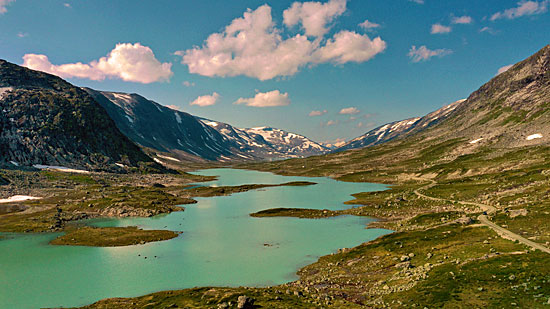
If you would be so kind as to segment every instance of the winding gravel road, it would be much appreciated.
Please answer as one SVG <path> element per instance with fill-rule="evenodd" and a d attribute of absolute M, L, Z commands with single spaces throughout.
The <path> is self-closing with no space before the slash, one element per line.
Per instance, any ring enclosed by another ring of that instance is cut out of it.
<path fill-rule="evenodd" d="M 431 181 L 431 183 L 427 185 L 414 190 L 414 193 L 418 196 L 425 199 L 436 201 L 442 201 L 454 203 L 458 203 L 464 205 L 475 206 L 481 208 L 484 214 L 478 216 L 478 220 L 483 224 L 494 230 L 498 234 L 512 240 L 516 240 L 534 249 L 537 249 L 550 254 L 550 249 L 538 243 L 536 243 L 510 231 L 492 222 L 488 219 L 487 215 L 494 214 L 497 209 L 493 206 L 480 203 L 446 199 L 429 196 L 419 192 L 421 190 L 425 190 L 431 188 L 437 184 L 434 180 L 423 178 L 415 178 L 423 181 Z"/>

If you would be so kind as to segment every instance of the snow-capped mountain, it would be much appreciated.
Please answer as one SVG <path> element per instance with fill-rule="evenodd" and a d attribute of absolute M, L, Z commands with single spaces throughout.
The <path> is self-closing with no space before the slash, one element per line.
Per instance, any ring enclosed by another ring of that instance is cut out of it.
<path fill-rule="evenodd" d="M 361 148 L 375 145 L 387 142 L 396 138 L 406 136 L 420 131 L 433 126 L 434 125 L 447 118 L 457 107 L 461 103 L 465 101 L 464 99 L 452 103 L 422 117 L 411 118 L 386 124 L 378 127 L 370 131 L 365 134 L 350 141 L 335 150 L 336 151 L 344 151 L 344 150 Z"/>
<path fill-rule="evenodd" d="M 187 159 L 199 158 L 209 160 L 225 161 L 238 160 L 272 160 L 288 158 L 309 156 L 327 152 L 327 148 L 300 135 L 273 128 L 266 128 L 240 129 L 225 123 L 213 121 L 197 117 L 184 112 L 174 110 L 136 94 L 131 94 L 102 91 L 85 88 L 88 93 L 105 108 L 120 130 L 137 144 L 160 151 L 173 153 L 176 157 Z"/>
<path fill-rule="evenodd" d="M 198 118 L 202 122 L 216 130 L 221 134 L 229 141 L 233 142 L 238 150 L 247 155 L 264 159 L 281 159 L 288 158 L 303 157 L 322 154 L 328 152 L 328 148 L 301 135 L 270 127 L 243 128 L 237 128 L 225 123 L 213 121 L 208 119 Z"/>

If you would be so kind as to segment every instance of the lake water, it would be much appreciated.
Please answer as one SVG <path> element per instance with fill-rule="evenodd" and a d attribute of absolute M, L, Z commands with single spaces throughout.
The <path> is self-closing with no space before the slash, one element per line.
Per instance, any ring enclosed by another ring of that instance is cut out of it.
<path fill-rule="evenodd" d="M 364 229 L 371 219 L 349 216 L 323 219 L 273 218 L 252 218 L 248 214 L 264 209 L 280 207 L 330 209 L 342 209 L 352 193 L 386 189 L 384 185 L 377 184 L 340 182 L 327 178 L 289 177 L 261 172 L 229 169 L 212 169 L 195 172 L 202 175 L 216 175 L 220 178 L 204 185 L 231 186 L 245 184 L 275 184 L 293 181 L 311 181 L 319 184 L 305 187 L 274 187 L 221 197 L 199 198 L 197 204 L 185 205 L 186 211 L 149 218 L 94 220 L 88 223 L 98 226 L 138 226 L 145 229 L 166 229 L 184 232 L 180 236 L 171 240 L 143 245 L 109 248 L 54 246 L 47 243 L 59 234 L 11 235 L 0 241 L 0 308 L 29 308 L 85 305 L 106 297 L 131 297 L 162 290 L 187 288 L 199 286 L 256 286 L 277 285 L 297 279 L 295 272 L 301 267 L 314 262 L 320 257 L 343 247 L 352 247 L 390 232 L 382 229 Z"/>

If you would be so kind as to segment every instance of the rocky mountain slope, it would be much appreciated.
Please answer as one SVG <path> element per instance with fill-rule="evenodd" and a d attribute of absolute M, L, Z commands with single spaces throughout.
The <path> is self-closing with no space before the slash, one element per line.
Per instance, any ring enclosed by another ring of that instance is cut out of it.
<path fill-rule="evenodd" d="M 215 130 L 198 120 L 190 114 L 169 108 L 136 94 L 131 94 L 101 91 L 84 88 L 104 108 L 122 132 L 137 144 L 165 152 L 172 152 L 179 156 L 196 157 L 208 160 L 228 159 L 233 156 L 233 145 L 224 139 L 224 137 Z"/>
<path fill-rule="evenodd" d="M 514 147 L 546 144 L 550 143 L 550 45 L 547 45 L 532 56 L 516 64 L 507 71 L 500 74 L 471 94 L 466 101 L 456 107 L 450 118 L 440 126 L 428 134 L 427 137 L 444 136 L 451 138 L 467 138 L 470 145 L 477 145 L 495 147 Z"/>
<path fill-rule="evenodd" d="M 341 151 L 366 147 L 384 143 L 397 138 L 401 138 L 411 134 L 425 130 L 446 119 L 457 106 L 466 100 L 460 100 L 443 107 L 423 117 L 416 117 L 390 123 L 380 126 L 370 131 L 365 134 L 350 141 L 333 151 Z"/>
<path fill-rule="evenodd" d="M 272 128 L 264 128 L 242 129 L 234 127 L 228 124 L 197 117 L 184 112 L 174 110 L 136 94 L 131 94 L 101 91 L 85 88 L 88 93 L 98 102 L 102 105 L 121 131 L 132 140 L 140 145 L 164 152 L 173 153 L 177 158 L 190 159 L 201 159 L 213 161 L 252 160 L 267 160 L 309 156 L 326 152 L 326 148 L 302 136 Z"/>
<path fill-rule="evenodd" d="M 471 94 L 467 99 L 455 102 L 421 118 L 413 118 L 387 124 L 370 131 L 364 135 L 353 140 L 336 150 L 340 151 L 376 145 L 396 139 L 401 139 L 418 134 L 424 139 L 463 139 L 467 142 L 457 148 L 455 153 L 469 153 L 480 147 L 486 146 L 495 148 L 528 146 L 550 143 L 550 44 L 535 54 L 525 60 L 518 63 L 507 71 L 500 74 Z"/>
<path fill-rule="evenodd" d="M 0 164 L 9 165 L 52 165 L 93 169 L 109 169 L 116 168 L 115 163 L 131 166 L 147 164 L 159 167 L 144 152 L 117 129 L 113 121 L 101 106 L 86 92 L 53 75 L 28 69 L 0 59 Z"/>

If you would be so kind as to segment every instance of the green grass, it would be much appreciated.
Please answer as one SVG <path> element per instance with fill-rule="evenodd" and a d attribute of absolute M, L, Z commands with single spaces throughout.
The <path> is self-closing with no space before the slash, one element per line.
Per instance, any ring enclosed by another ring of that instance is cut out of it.
<path fill-rule="evenodd" d="M 67 233 L 52 240 L 49 244 L 56 245 L 85 246 L 104 247 L 112 247 L 134 245 L 171 239 L 177 237 L 178 233 L 172 231 L 162 230 L 143 230 L 136 227 L 81 227 L 81 228 L 69 230 Z"/>

